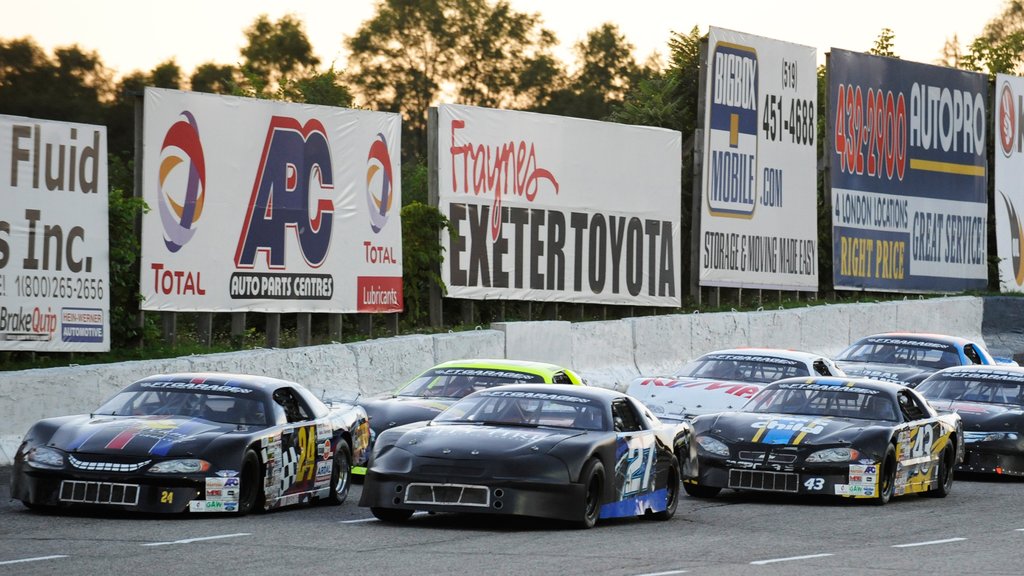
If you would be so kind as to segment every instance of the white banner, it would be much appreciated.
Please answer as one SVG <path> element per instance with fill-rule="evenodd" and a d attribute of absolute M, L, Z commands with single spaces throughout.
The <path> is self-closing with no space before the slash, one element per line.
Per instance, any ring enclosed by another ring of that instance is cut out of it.
<path fill-rule="evenodd" d="M 145 310 L 295 312 L 393 312 L 402 310 L 400 115 L 393 114 L 147 88 L 145 95 L 143 193 L 150 210 L 143 218 L 141 289 Z"/>
<path fill-rule="evenodd" d="M 996 233 L 1000 290 L 1004 292 L 1024 292 L 1024 261 L 1022 257 L 1024 238 L 1024 115 L 1024 78 L 999 74 L 996 78 L 995 138 L 996 142 L 995 161 L 995 205 Z"/>
<path fill-rule="evenodd" d="M 439 210 L 449 219 L 452 235 L 441 233 L 446 258 L 441 270 L 449 297 L 475 299 L 500 299 L 659 306 L 680 306 L 680 194 L 681 134 L 676 131 L 521 112 L 442 104 L 438 109 L 438 180 Z"/>
<path fill-rule="evenodd" d="M 818 285 L 817 252 L 816 113 L 817 90 L 816 49 L 713 27 L 709 28 L 704 130 L 703 187 L 700 239 L 698 244 L 700 285 L 711 286 L 815 291 Z"/>
<path fill-rule="evenodd" d="M 102 352 L 110 350 L 107 139 L 106 127 L 0 115 L 0 351 Z"/>

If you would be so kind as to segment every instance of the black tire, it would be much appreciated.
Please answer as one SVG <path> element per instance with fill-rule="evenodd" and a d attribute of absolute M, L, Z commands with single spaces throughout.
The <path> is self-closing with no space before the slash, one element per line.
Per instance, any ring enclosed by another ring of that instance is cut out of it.
<path fill-rule="evenodd" d="M 577 527 L 584 529 L 592 528 L 599 518 L 605 481 L 605 472 L 603 464 L 596 458 L 591 458 L 584 467 L 580 476 L 580 480 L 584 487 L 584 496 L 581 509 L 582 515 L 581 519 L 576 522 Z"/>
<path fill-rule="evenodd" d="M 341 505 L 347 498 L 352 481 L 351 466 L 351 452 L 347 442 L 341 440 L 335 452 L 332 465 L 331 483 L 329 495 L 318 502 L 325 505 L 334 506 Z"/>
<path fill-rule="evenodd" d="M 673 457 L 671 463 L 666 487 L 667 491 L 667 505 L 665 510 L 653 513 L 649 516 L 653 519 L 660 521 L 667 521 L 673 517 L 678 506 L 680 482 L 680 477 L 679 464 L 677 458 Z"/>
<path fill-rule="evenodd" d="M 872 502 L 877 505 L 886 505 L 892 497 L 895 491 L 896 471 L 897 467 L 896 454 L 894 446 L 890 444 L 887 449 L 880 473 L 880 479 L 878 489 L 878 497 Z"/>
<path fill-rule="evenodd" d="M 697 498 L 708 499 L 715 498 L 720 493 L 721 489 L 720 487 L 716 487 L 701 485 L 698 483 L 693 483 L 687 482 L 682 484 L 685 491 L 689 496 Z"/>
<path fill-rule="evenodd" d="M 951 492 L 954 478 L 955 460 L 955 451 L 952 446 L 947 445 L 943 451 L 941 459 L 938 465 L 937 477 L 938 483 L 935 488 L 926 492 L 925 495 L 937 498 L 944 498 Z"/>
<path fill-rule="evenodd" d="M 371 512 L 373 516 L 384 522 L 395 523 L 403 522 L 407 520 L 412 516 L 413 512 L 412 510 L 375 507 L 371 507 Z"/>
<path fill-rule="evenodd" d="M 240 477 L 238 515 L 245 515 L 251 513 L 264 511 L 265 499 L 263 495 L 263 480 L 262 469 L 258 456 L 254 450 L 248 449 L 245 454 Z"/>

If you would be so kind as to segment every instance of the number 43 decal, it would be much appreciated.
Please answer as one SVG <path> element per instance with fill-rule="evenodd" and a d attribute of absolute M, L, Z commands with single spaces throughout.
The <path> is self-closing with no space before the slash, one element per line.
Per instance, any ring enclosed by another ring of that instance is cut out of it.
<path fill-rule="evenodd" d="M 805 489 L 810 490 L 819 491 L 823 489 L 824 485 L 824 479 L 819 477 L 807 479 L 804 483 Z"/>

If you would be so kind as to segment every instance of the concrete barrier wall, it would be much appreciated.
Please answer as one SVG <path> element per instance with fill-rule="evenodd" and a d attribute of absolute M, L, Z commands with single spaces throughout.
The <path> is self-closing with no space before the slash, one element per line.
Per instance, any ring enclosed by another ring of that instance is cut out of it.
<path fill-rule="evenodd" d="M 86 412 L 126 385 L 150 374 L 193 371 L 255 373 L 301 382 L 319 396 L 351 393 L 375 394 L 395 389 L 433 364 L 452 359 L 489 357 L 546 361 L 575 368 L 592 384 L 621 390 L 637 375 L 663 375 L 701 354 L 717 349 L 750 346 L 793 348 L 833 355 L 861 336 L 891 330 L 924 331 L 955 334 L 981 340 L 984 306 L 982 298 L 959 297 L 870 304 L 829 305 L 745 313 L 716 313 L 655 316 L 612 321 L 574 323 L 559 321 L 495 323 L 493 329 L 432 335 L 419 335 L 282 350 L 255 350 L 157 360 L 0 373 L 0 465 L 10 463 L 23 434 L 38 418 Z"/>

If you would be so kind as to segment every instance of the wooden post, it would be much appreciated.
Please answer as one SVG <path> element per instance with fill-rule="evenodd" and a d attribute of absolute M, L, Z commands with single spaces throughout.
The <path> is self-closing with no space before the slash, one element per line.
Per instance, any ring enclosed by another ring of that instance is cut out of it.
<path fill-rule="evenodd" d="M 134 97 L 134 147 L 133 196 L 138 199 L 142 198 L 144 147 L 143 133 L 144 121 L 144 91 L 139 90 L 130 92 Z M 138 335 L 134 344 L 140 348 L 144 345 L 145 323 L 144 311 L 139 306 L 136 315 L 136 326 Z M 134 228 L 134 233 L 141 247 L 141 236 L 142 210 L 135 215 Z"/>
<path fill-rule="evenodd" d="M 330 314 L 328 320 L 328 337 L 333 342 L 341 343 L 343 340 L 343 314 Z"/>
<path fill-rule="evenodd" d="M 266 313 L 266 326 L 265 330 L 266 336 L 266 346 L 269 348 L 278 348 L 280 345 L 280 313 Z"/>
<path fill-rule="evenodd" d="M 430 107 L 428 111 L 427 142 L 428 180 L 428 204 L 438 209 L 439 203 L 438 158 L 437 142 L 438 134 L 438 111 L 436 107 Z M 429 315 L 431 327 L 437 329 L 443 325 L 443 312 L 441 287 L 431 282 L 429 289 Z M 435 270 L 440 278 L 440 268 Z M 440 236 L 437 241 L 441 242 Z M 442 230 L 441 234 L 446 233 Z"/>
<path fill-rule="evenodd" d="M 399 313 L 396 312 L 389 315 L 391 326 L 391 331 L 393 336 L 397 336 L 399 333 L 399 328 L 400 324 L 399 320 Z"/>
<path fill-rule="evenodd" d="M 307 313 L 297 313 L 297 345 L 301 347 L 311 345 L 311 313 L 305 312 Z"/>
<path fill-rule="evenodd" d="M 233 312 L 231 315 L 231 344 L 233 348 L 238 349 L 242 348 L 245 344 L 246 330 L 246 312 Z"/>
<path fill-rule="evenodd" d="M 358 327 L 359 333 L 363 334 L 371 338 L 373 337 L 373 321 L 372 314 L 363 313 L 357 315 L 358 321 Z"/>
<path fill-rule="evenodd" d="M 165 345 L 172 347 L 176 347 L 176 323 L 177 317 L 175 312 L 164 312 L 161 314 L 162 318 L 162 324 L 163 340 Z"/>
<path fill-rule="evenodd" d="M 209 348 L 212 344 L 212 325 L 213 313 L 209 312 L 199 312 L 196 317 L 196 330 L 199 341 L 202 346 Z"/>

